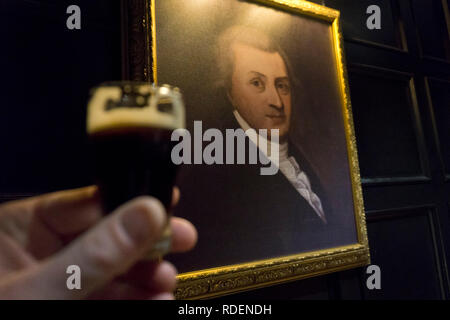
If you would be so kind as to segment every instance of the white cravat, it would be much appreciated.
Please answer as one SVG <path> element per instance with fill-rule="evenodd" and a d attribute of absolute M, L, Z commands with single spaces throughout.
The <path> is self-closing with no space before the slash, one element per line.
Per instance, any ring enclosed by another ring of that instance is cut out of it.
<path fill-rule="evenodd" d="M 298 192 L 311 206 L 323 222 L 327 222 L 322 206 L 320 198 L 312 191 L 309 179 L 306 173 L 300 169 L 299 165 L 294 157 L 288 155 L 288 143 L 286 142 L 279 145 L 279 163 L 278 165 L 280 170 Z M 243 130 L 245 131 L 251 128 L 248 124 L 235 109 L 233 112 L 236 119 Z M 249 136 L 253 143 L 258 144 L 253 137 Z M 266 150 L 261 149 L 261 151 L 267 156 Z M 270 143 L 266 142 L 268 148 L 269 150 Z M 259 139 L 264 139 L 264 137 L 259 136 Z"/>

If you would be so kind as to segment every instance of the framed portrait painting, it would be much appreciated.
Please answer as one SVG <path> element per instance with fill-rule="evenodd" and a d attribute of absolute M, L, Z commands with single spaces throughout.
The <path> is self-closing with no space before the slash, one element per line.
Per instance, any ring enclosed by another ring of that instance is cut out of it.
<path fill-rule="evenodd" d="M 183 162 L 177 183 L 181 191 L 181 200 L 174 213 L 189 220 L 197 227 L 199 237 L 197 247 L 189 253 L 168 256 L 180 272 L 176 297 L 184 299 L 212 297 L 352 268 L 369 264 L 370 260 L 351 106 L 338 11 L 302 0 L 143 0 L 125 2 L 124 9 L 125 74 L 132 79 L 172 85 L 181 89 L 186 107 L 187 128 L 195 141 L 199 136 L 200 145 L 193 143 L 192 153 L 199 151 L 201 157 Z M 239 138 L 237 133 L 244 133 L 245 146 L 256 146 L 259 161 L 251 162 L 247 151 L 240 160 L 239 149 L 221 150 L 210 145 L 218 142 L 227 147 Z M 268 166 L 272 168 L 268 174 L 261 174 Z"/>

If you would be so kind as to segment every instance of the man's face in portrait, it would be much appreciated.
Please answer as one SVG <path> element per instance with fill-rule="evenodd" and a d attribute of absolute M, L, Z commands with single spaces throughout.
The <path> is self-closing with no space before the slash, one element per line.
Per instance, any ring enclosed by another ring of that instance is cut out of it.
<path fill-rule="evenodd" d="M 278 52 L 268 52 L 240 43 L 234 43 L 231 48 L 234 55 L 234 67 L 231 80 L 230 98 L 234 106 L 240 114 L 253 129 L 267 129 L 270 135 L 270 129 L 279 129 L 280 142 L 286 141 L 289 132 L 291 112 L 291 89 L 287 69 L 282 57 Z"/>

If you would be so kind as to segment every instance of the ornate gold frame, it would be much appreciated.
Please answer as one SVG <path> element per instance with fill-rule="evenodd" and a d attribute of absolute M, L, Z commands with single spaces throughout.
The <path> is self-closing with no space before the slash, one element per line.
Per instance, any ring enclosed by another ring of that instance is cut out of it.
<path fill-rule="evenodd" d="M 178 275 L 178 286 L 176 290 L 176 298 L 182 299 L 207 298 L 270 285 L 329 273 L 366 265 L 370 263 L 369 247 L 368 243 L 355 136 L 342 36 L 340 29 L 340 15 L 339 11 L 303 0 L 249 0 L 249 1 L 312 17 L 329 23 L 333 34 L 333 46 L 337 68 L 337 76 L 339 81 L 342 111 L 344 120 L 353 196 L 358 242 L 352 245 L 305 253 L 273 259 L 196 271 Z M 136 80 L 143 80 L 157 82 L 157 70 L 155 12 L 155 0 L 131 0 L 125 8 L 127 17 L 125 21 L 128 25 L 128 32 L 125 41 L 127 55 L 124 62 L 124 77 Z"/>

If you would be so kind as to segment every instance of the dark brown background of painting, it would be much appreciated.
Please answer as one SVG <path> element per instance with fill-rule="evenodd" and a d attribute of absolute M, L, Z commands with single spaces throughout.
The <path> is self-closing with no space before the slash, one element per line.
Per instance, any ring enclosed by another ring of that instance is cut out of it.
<path fill-rule="evenodd" d="M 221 110 L 227 107 L 223 92 L 215 89 L 218 74 L 214 55 L 216 39 L 226 28 L 235 25 L 246 25 L 263 31 L 279 43 L 288 56 L 297 85 L 293 87 L 293 107 L 291 139 L 303 152 L 315 169 L 321 180 L 327 196 L 333 212 L 328 214 L 339 215 L 339 224 L 340 242 L 334 246 L 356 243 L 357 240 L 345 136 L 332 43 L 330 24 L 252 3 L 235 0 L 231 1 L 211 0 L 200 5 L 195 1 L 164 0 L 156 2 L 156 26 L 157 72 L 158 84 L 168 83 L 180 87 L 185 98 L 188 128 L 193 128 L 193 121 L 201 120 L 208 124 L 209 117 L 215 117 L 215 109 Z M 213 245 L 205 256 L 206 261 L 199 261 L 195 270 L 177 260 L 181 272 L 185 272 L 197 270 L 204 266 L 220 266 L 224 265 L 214 261 L 215 251 Z M 221 183 L 210 176 L 197 176 L 195 181 L 187 182 L 179 181 L 183 187 L 195 189 L 199 179 L 210 180 L 210 184 Z M 214 198 L 228 195 L 206 193 L 204 206 L 210 206 L 210 214 L 215 215 Z M 196 223 L 200 236 L 213 226 Z M 190 214 L 179 207 L 174 213 L 189 219 Z M 251 253 L 242 252 L 239 262 L 251 261 L 246 255 Z M 225 226 L 207 233 L 212 234 L 227 232 Z M 292 254 L 301 252 L 292 244 Z M 215 238 L 206 240 L 214 244 Z M 253 181 L 245 181 L 250 187 Z M 264 257 L 260 259 L 277 257 L 275 256 Z M 276 220 L 276 212 L 272 213 Z M 276 23 L 270 22 L 276 19 Z"/>
<path fill-rule="evenodd" d="M 350 70 L 350 82 L 365 203 L 372 262 L 380 266 L 382 274 L 382 291 L 367 291 L 365 268 L 356 269 L 256 290 L 230 296 L 231 298 L 316 299 L 444 299 L 450 298 L 448 270 L 450 255 L 450 130 L 450 69 L 449 40 L 442 3 L 450 2 L 437 0 L 325 0 L 318 3 L 341 9 L 347 62 Z M 103 81 L 122 78 L 121 19 L 120 2 L 108 0 L 38 1 L 12 0 L 0 2 L 0 32 L 3 45 L 0 54 L 1 81 L 0 150 L 0 196 L 3 201 L 65 188 L 77 187 L 92 183 L 89 158 L 84 138 L 85 107 L 89 88 Z M 83 14 L 83 29 L 74 33 L 65 28 L 65 9 L 71 4 L 80 4 Z M 369 4 L 379 4 L 382 10 L 382 30 L 372 31 L 365 28 L 366 9 Z M 410 87 L 417 95 L 417 109 L 414 105 Z"/>

